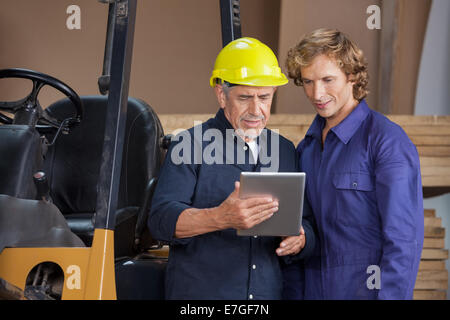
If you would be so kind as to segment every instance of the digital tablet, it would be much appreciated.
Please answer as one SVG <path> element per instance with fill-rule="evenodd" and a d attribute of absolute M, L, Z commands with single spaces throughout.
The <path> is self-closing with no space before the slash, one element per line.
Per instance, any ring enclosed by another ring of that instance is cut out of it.
<path fill-rule="evenodd" d="M 238 230 L 237 234 L 241 236 L 290 236 L 299 235 L 301 225 L 303 208 L 305 183 L 305 173 L 283 173 L 261 172 L 242 172 L 240 176 L 240 198 L 243 199 L 256 196 L 265 196 L 269 195 L 278 200 L 279 206 L 279 210 L 274 213 L 272 217 L 249 229 L 242 230 Z"/>

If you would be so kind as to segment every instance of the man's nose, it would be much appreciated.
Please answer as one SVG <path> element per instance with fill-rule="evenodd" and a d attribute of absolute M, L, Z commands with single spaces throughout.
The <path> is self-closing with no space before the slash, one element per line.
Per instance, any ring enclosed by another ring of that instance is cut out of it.
<path fill-rule="evenodd" d="M 314 100 L 321 100 L 324 95 L 325 95 L 325 91 L 324 86 L 319 82 L 315 82 L 313 86 L 313 96 Z"/>
<path fill-rule="evenodd" d="M 261 110 L 262 102 L 257 99 L 252 99 L 252 100 L 250 104 L 248 109 L 248 113 L 255 116 L 258 116 L 262 114 Z"/>

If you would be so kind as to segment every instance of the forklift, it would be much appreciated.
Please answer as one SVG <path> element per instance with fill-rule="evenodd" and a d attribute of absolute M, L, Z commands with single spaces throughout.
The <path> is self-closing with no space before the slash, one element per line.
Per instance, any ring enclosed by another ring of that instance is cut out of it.
<path fill-rule="evenodd" d="M 0 103 L 0 299 L 65 300 L 164 299 L 164 278 L 167 256 L 160 253 L 163 244 L 152 239 L 147 227 L 147 218 L 159 171 L 170 141 L 170 135 L 165 135 L 157 115 L 146 102 L 128 96 L 137 0 L 97 0 L 108 5 L 108 22 L 102 75 L 98 78 L 99 96 L 80 96 L 61 80 L 39 72 L 17 68 L 0 70 L 0 79 L 17 78 L 32 80 L 32 90 L 29 95 L 18 101 Z M 220 0 L 223 45 L 241 36 L 239 0 Z M 66 97 L 45 108 L 39 104 L 38 95 L 45 85 L 62 92 Z"/>
<path fill-rule="evenodd" d="M 108 23 L 102 76 L 98 80 L 99 90 L 103 95 L 81 97 L 65 83 L 48 75 L 25 69 L 0 69 L 0 78 L 19 78 L 32 80 L 32 91 L 26 98 L 12 102 L 0 102 L 0 199 L 0 297 L 14 299 L 162 299 L 165 259 L 151 254 L 151 249 L 158 245 L 148 234 L 146 223 L 151 198 L 167 144 L 159 119 L 151 107 L 141 100 L 128 97 L 129 83 L 137 0 L 103 0 L 108 6 Z M 39 105 L 38 96 L 43 86 L 50 86 L 67 96 L 44 109 Z"/>

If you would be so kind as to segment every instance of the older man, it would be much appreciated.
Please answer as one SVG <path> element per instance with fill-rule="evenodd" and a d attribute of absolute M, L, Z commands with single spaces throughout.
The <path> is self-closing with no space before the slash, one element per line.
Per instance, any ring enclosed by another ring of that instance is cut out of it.
<path fill-rule="evenodd" d="M 170 250 L 166 278 L 166 298 L 171 299 L 278 299 L 282 297 L 283 278 L 282 265 L 292 259 L 300 259 L 310 253 L 316 241 L 309 221 L 311 214 L 305 209 L 302 229 L 299 236 L 285 237 L 252 237 L 238 236 L 235 229 L 247 229 L 271 217 L 278 209 L 278 201 L 269 197 L 239 198 L 239 179 L 241 171 L 277 171 L 292 172 L 297 171 L 296 153 L 292 142 L 265 128 L 270 115 L 272 100 L 277 87 L 287 83 L 287 78 L 281 73 L 275 54 L 265 45 L 254 38 L 241 38 L 230 43 L 223 48 L 217 57 L 210 83 L 214 89 L 220 108 L 215 117 L 178 135 L 169 148 L 154 197 L 148 225 L 154 238 L 170 242 Z"/>
<path fill-rule="evenodd" d="M 298 147 L 300 170 L 306 172 L 307 197 L 310 201 L 318 228 L 321 249 L 307 262 L 305 298 L 313 299 L 411 299 L 421 254 L 424 232 L 422 191 L 419 158 L 416 148 L 402 129 L 382 115 L 370 109 L 365 100 L 368 82 L 367 67 L 362 51 L 346 36 L 338 30 L 320 29 L 307 35 L 289 51 L 287 61 L 289 76 L 294 79 L 295 84 L 301 86 L 318 114 Z"/>

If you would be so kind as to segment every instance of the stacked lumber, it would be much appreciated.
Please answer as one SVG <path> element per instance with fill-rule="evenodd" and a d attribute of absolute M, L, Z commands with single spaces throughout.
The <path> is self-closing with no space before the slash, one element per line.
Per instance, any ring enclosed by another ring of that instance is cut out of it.
<path fill-rule="evenodd" d="M 176 135 L 178 133 L 182 130 L 188 129 L 199 123 L 203 122 L 214 116 L 214 114 L 160 114 L 158 116 L 161 122 L 165 134 L 172 134 Z"/>
<path fill-rule="evenodd" d="M 424 187 L 430 189 L 438 187 L 441 193 L 450 191 L 450 116 L 419 116 L 397 115 L 390 115 L 388 118 L 402 127 L 416 146 L 420 157 L 422 178 L 422 183 Z M 305 115 L 301 114 L 273 114 L 270 118 L 267 128 L 278 130 L 279 133 L 289 139 L 296 145 L 302 140 L 315 116 L 312 114 Z M 159 116 L 166 134 L 173 133 L 175 134 L 184 129 L 189 128 L 214 116 L 213 114 L 164 114 Z M 437 195 L 436 194 L 425 193 L 426 196 Z"/>
<path fill-rule="evenodd" d="M 441 218 L 436 217 L 435 210 L 430 209 L 426 209 L 424 213 L 424 219 L 425 231 L 424 244 L 418 273 L 414 290 L 414 299 L 427 300 L 445 300 L 447 296 L 448 278 L 448 272 L 445 263 L 448 258 L 448 250 L 444 249 L 445 228 L 443 228 Z"/>

